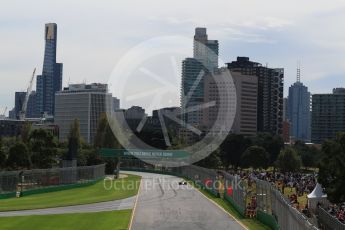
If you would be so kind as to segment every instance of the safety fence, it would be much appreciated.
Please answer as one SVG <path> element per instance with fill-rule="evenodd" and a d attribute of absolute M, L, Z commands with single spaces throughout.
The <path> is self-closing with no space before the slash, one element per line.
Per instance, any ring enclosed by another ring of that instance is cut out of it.
<path fill-rule="evenodd" d="M 224 198 L 233 205 L 234 208 L 243 216 L 245 216 L 246 206 L 246 193 L 244 185 L 242 182 L 240 177 L 236 175 L 232 175 L 222 170 L 222 174 L 224 178 L 224 185 L 225 189 L 224 194 Z"/>
<path fill-rule="evenodd" d="M 339 221 L 338 219 L 333 216 L 320 206 L 318 206 L 317 209 L 317 213 L 319 224 L 321 229 L 326 230 L 345 230 L 345 224 Z"/>
<path fill-rule="evenodd" d="M 216 171 L 211 169 L 208 169 L 192 165 L 190 166 L 184 166 L 176 169 L 180 175 L 193 181 L 199 186 L 203 187 L 204 188 L 214 195 L 218 197 L 220 194 L 219 195 L 219 190 L 220 184 L 218 180 L 218 176 Z"/>
<path fill-rule="evenodd" d="M 298 229 L 314 230 L 319 229 L 307 219 L 308 218 L 291 205 L 290 201 L 279 191 L 272 185 L 268 182 L 257 179 L 254 179 L 256 184 L 257 202 L 258 212 L 262 215 L 264 214 L 273 216 L 282 230 L 300 230 Z"/>
<path fill-rule="evenodd" d="M 75 187 L 79 187 L 94 183 L 105 176 L 105 163 L 100 165 L 62 168 L 42 169 L 38 169 L 18 171 L 10 171 L 0 172 L 0 199 L 2 198 L 15 197 L 16 192 L 20 192 L 24 195 L 67 189 Z"/>

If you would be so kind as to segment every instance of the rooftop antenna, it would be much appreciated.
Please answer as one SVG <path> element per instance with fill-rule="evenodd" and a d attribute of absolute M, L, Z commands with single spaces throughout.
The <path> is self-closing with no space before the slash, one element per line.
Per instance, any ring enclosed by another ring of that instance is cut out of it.
<path fill-rule="evenodd" d="M 300 82 L 301 76 L 301 64 L 299 60 L 297 63 L 297 82 Z"/>

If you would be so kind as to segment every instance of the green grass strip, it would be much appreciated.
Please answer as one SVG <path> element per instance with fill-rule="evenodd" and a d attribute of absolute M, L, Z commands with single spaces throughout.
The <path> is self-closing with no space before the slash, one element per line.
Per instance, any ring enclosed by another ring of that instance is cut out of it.
<path fill-rule="evenodd" d="M 93 185 L 85 187 L 61 191 L 38 194 L 26 196 L 19 198 L 0 199 L 0 211 L 26 210 L 35 209 L 57 207 L 86 204 L 117 200 L 127 198 L 137 194 L 141 177 L 133 175 L 128 175 L 128 177 L 116 180 L 114 182 L 106 181 L 106 183 L 102 180 Z"/>
<path fill-rule="evenodd" d="M 104 212 L 90 213 L 67 214 L 51 215 L 24 216 L 16 217 L 0 217 L 0 225 L 2 230 L 24 229 L 29 230 L 62 230 L 60 229 L 69 230 L 83 230 L 87 229 L 100 230 L 123 230 L 127 229 L 131 216 L 131 210 L 121 210 L 117 211 Z"/>

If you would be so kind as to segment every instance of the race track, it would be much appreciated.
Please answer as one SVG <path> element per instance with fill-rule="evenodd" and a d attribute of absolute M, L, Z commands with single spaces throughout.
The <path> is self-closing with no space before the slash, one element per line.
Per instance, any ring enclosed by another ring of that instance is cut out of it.
<path fill-rule="evenodd" d="M 138 175 L 142 176 L 141 187 L 139 191 L 139 195 L 135 210 L 131 229 L 135 230 L 170 229 L 182 229 L 187 230 L 191 229 L 224 230 L 230 230 L 245 229 L 237 222 L 221 209 L 202 195 L 199 191 L 189 185 L 181 185 L 177 184 L 183 179 L 172 176 L 148 173 L 130 172 L 125 173 Z"/>

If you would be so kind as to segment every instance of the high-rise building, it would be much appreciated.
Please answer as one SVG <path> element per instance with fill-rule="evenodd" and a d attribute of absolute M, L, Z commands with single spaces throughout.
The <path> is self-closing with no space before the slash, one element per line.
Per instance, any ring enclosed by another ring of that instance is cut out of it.
<path fill-rule="evenodd" d="M 36 90 L 37 94 L 37 108 L 40 114 L 45 112 L 50 115 L 54 115 L 55 93 L 62 89 L 62 81 L 63 63 L 56 63 L 57 37 L 57 25 L 54 23 L 49 23 L 45 25 L 45 49 L 43 67 L 42 75 L 37 76 Z"/>
<path fill-rule="evenodd" d="M 283 98 L 283 121 L 284 121 L 288 120 L 288 98 Z"/>
<path fill-rule="evenodd" d="M 26 114 L 26 118 L 36 118 L 40 117 L 40 114 L 37 109 L 37 96 L 36 91 L 32 91 L 29 97 L 27 107 Z"/>
<path fill-rule="evenodd" d="M 56 93 L 55 98 L 55 116 L 54 121 L 59 127 L 59 139 L 63 141 L 67 140 L 71 124 L 72 124 L 75 119 L 78 119 L 80 124 L 80 133 L 82 138 L 88 143 L 93 144 L 97 129 L 99 120 L 102 113 L 113 111 L 112 106 L 113 106 L 111 93 L 108 93 L 108 88 L 106 84 L 98 84 L 94 83 L 89 85 L 83 84 L 71 84 L 62 91 Z"/>
<path fill-rule="evenodd" d="M 226 68 L 220 68 L 215 74 L 205 76 L 205 103 L 216 102 L 215 106 L 212 106 L 205 109 L 203 118 L 205 126 L 208 132 L 212 128 L 215 132 L 219 132 L 222 128 L 226 127 L 230 128 L 230 132 L 233 133 L 245 135 L 255 135 L 257 131 L 257 100 L 258 80 L 257 76 L 250 75 L 246 75 L 236 72 L 231 73 L 231 75 L 227 72 L 231 72 Z M 223 101 L 223 108 L 220 108 L 221 100 Z M 232 81 L 226 78 L 232 77 Z M 236 96 L 232 95 L 236 91 Z M 230 111 L 236 111 L 236 113 L 232 112 Z"/>
<path fill-rule="evenodd" d="M 187 112 L 189 108 L 195 107 L 203 103 L 204 99 L 204 74 L 206 73 L 206 69 L 201 62 L 196 59 L 192 58 L 186 58 L 182 63 L 182 74 L 181 97 L 181 106 L 183 115 L 182 119 L 187 123 L 191 125 L 198 126 L 202 120 L 202 113 L 199 109 L 191 112 Z"/>
<path fill-rule="evenodd" d="M 124 115 L 126 120 L 139 120 L 143 119 L 146 115 L 145 113 L 145 109 L 139 106 L 132 106 L 125 111 Z"/>
<path fill-rule="evenodd" d="M 333 94 L 345 94 L 345 88 L 334 88 L 333 90 Z"/>
<path fill-rule="evenodd" d="M 193 54 L 193 58 L 197 59 L 200 62 L 211 72 L 217 68 L 218 68 L 218 60 L 219 48 L 219 44 L 217 40 L 208 40 L 207 29 L 205 28 L 196 28 L 195 30 L 194 41 Z"/>
<path fill-rule="evenodd" d="M 25 99 L 26 93 L 27 92 L 15 92 L 15 105 L 14 109 L 15 113 L 15 118 L 18 119 L 19 119 L 20 112 L 22 111 L 23 104 Z"/>
<path fill-rule="evenodd" d="M 258 132 L 268 132 L 274 134 L 282 134 L 283 110 L 283 89 L 284 69 L 280 68 L 270 68 L 262 66 L 262 64 L 250 61 L 248 57 L 238 57 L 237 60 L 230 63 L 228 63 L 228 68 L 233 72 L 238 72 L 244 75 L 254 75 L 258 77 L 258 87 L 257 120 L 257 128 Z"/>
<path fill-rule="evenodd" d="M 287 117 L 290 122 L 290 135 L 295 139 L 302 140 L 309 143 L 311 134 L 310 127 L 311 123 L 310 122 L 311 117 L 310 108 L 310 99 L 311 95 L 307 87 L 303 85 L 300 81 L 300 68 L 297 71 L 297 81 L 293 85 L 289 87 L 288 108 L 288 112 Z"/>
<path fill-rule="evenodd" d="M 26 121 L 14 119 L 0 119 L 0 137 L 16 137 L 20 136 L 22 129 L 26 122 Z"/>
<path fill-rule="evenodd" d="M 133 106 L 123 111 L 123 113 L 126 123 L 130 129 L 134 132 L 136 132 L 141 129 L 141 127 L 140 129 L 141 124 L 145 124 L 147 120 L 147 114 L 145 113 L 145 109 L 139 106 Z M 144 123 L 140 123 L 143 121 L 145 121 Z M 120 110 L 116 111 L 119 112 L 119 111 Z"/>
<path fill-rule="evenodd" d="M 195 31 L 194 39 L 193 58 L 186 58 L 182 63 L 182 73 L 181 96 L 181 105 L 183 116 L 182 118 L 184 122 L 194 126 L 199 126 L 202 121 L 202 111 L 199 109 L 194 109 L 203 103 L 204 99 L 204 76 L 209 73 L 211 73 L 218 68 L 218 55 L 219 45 L 217 40 L 208 40 L 206 28 L 196 28 Z"/>
<path fill-rule="evenodd" d="M 285 143 L 291 142 L 290 141 L 290 122 L 288 118 L 288 98 L 283 98 L 283 120 L 282 133 L 282 137 Z"/>
<path fill-rule="evenodd" d="M 311 137 L 311 141 L 314 143 L 321 143 L 328 139 L 334 138 L 338 132 L 345 132 L 345 88 L 337 88 L 333 90 L 333 94 L 316 94 L 312 95 L 312 114 Z"/>
<path fill-rule="evenodd" d="M 120 109 L 120 99 L 116 98 L 118 97 L 113 97 L 113 107 L 114 111 L 115 111 Z"/>
<path fill-rule="evenodd" d="M 38 114 L 36 104 L 36 92 L 34 91 L 32 91 L 28 99 L 25 117 L 28 118 L 35 118 L 39 117 Z M 25 92 L 15 92 L 15 100 L 14 115 L 13 119 L 19 119 L 20 115 L 20 113 L 22 110 L 25 99 L 27 93 Z"/>
<path fill-rule="evenodd" d="M 11 120 L 16 119 L 17 119 L 16 116 L 15 112 L 15 108 L 13 108 L 13 109 L 9 111 L 9 119 L 13 119 Z"/>
<path fill-rule="evenodd" d="M 290 136 L 290 122 L 288 120 L 284 120 L 283 122 L 282 135 L 283 140 L 285 143 L 289 143 L 291 141 Z"/>

